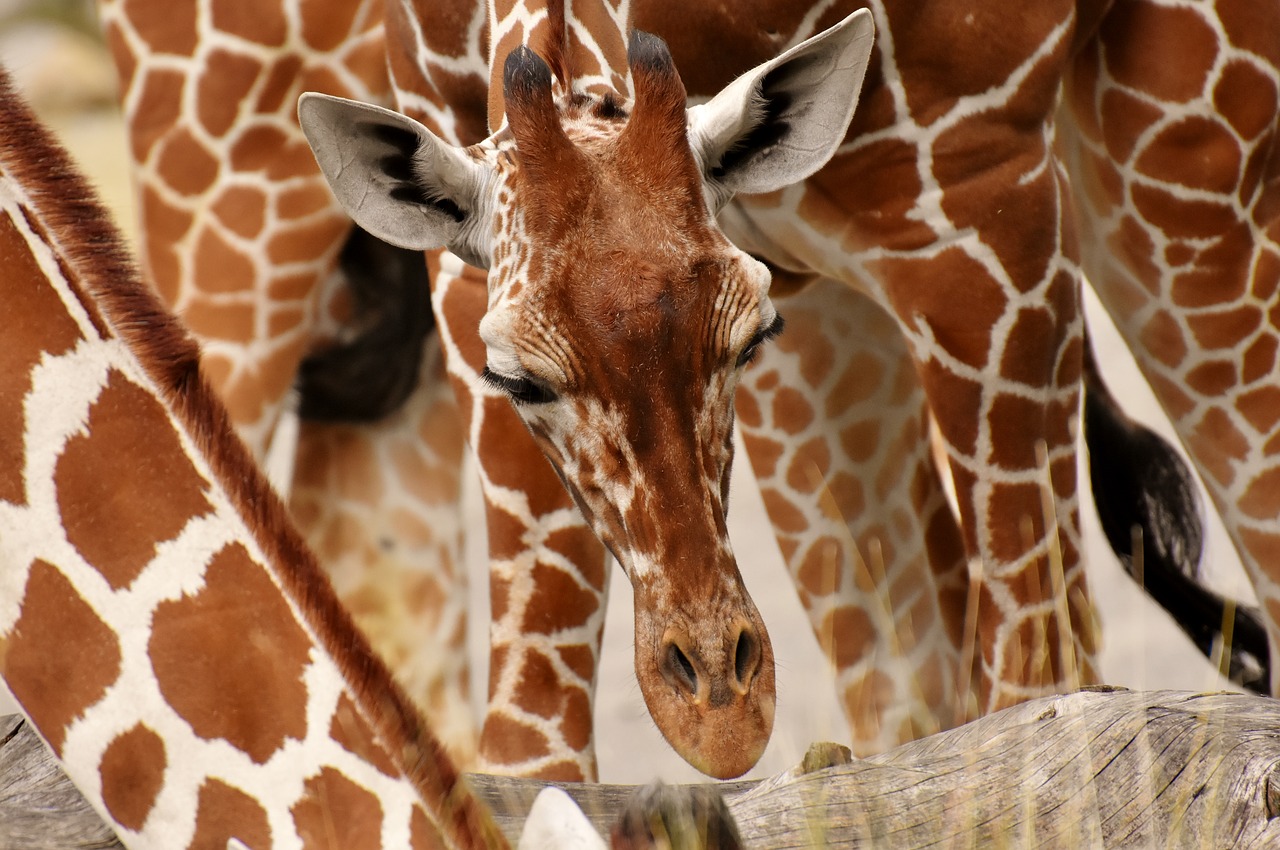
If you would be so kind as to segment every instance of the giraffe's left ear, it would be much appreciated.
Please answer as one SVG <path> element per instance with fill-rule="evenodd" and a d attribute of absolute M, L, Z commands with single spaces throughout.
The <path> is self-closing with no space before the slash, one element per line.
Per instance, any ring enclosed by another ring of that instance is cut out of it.
<path fill-rule="evenodd" d="M 688 109 L 689 133 L 694 152 L 701 161 L 713 199 L 723 204 L 734 194 L 770 192 L 808 178 L 829 160 L 847 132 L 870 55 L 874 32 L 871 13 L 864 9 L 738 78 L 707 103 Z"/>
<path fill-rule="evenodd" d="M 467 156 L 463 150 L 444 142 L 411 118 L 374 105 L 310 92 L 301 95 L 298 111 L 301 127 L 340 206 L 366 231 L 387 243 L 415 251 L 447 247 L 465 261 L 480 267 L 488 267 L 487 242 L 478 223 L 487 173 L 485 166 Z"/>

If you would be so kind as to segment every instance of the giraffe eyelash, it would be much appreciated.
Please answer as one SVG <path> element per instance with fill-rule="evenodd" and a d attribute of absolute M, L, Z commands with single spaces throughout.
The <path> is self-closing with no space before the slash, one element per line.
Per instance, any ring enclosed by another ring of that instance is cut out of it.
<path fill-rule="evenodd" d="M 480 375 L 482 381 L 505 394 L 516 404 L 543 404 L 556 400 L 558 395 L 542 384 L 528 377 L 511 377 L 494 372 L 486 365 Z"/>
<path fill-rule="evenodd" d="M 754 361 L 763 345 L 770 340 L 781 334 L 784 329 L 785 323 L 782 316 L 776 314 L 770 325 L 758 331 L 752 338 L 739 356 L 735 368 L 742 368 Z"/>

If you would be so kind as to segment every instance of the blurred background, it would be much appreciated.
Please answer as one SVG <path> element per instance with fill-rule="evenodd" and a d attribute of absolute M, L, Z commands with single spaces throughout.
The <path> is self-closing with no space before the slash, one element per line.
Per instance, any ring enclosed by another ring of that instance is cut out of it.
<path fill-rule="evenodd" d="M 136 230 L 122 123 L 116 103 L 115 70 L 99 36 L 93 3 L 88 0 L 0 0 L 0 58 L 42 119 L 54 130 L 99 190 L 129 240 Z M 746 462 L 736 464 L 729 529 L 747 585 L 768 626 L 777 658 L 778 713 L 772 743 L 750 777 L 764 777 L 797 764 L 811 741 L 845 741 L 848 736 L 828 670 L 784 570 Z M 1087 470 L 1082 467 L 1080 481 L 1089 583 L 1102 627 L 1104 681 L 1137 689 L 1167 688 L 1213 690 L 1229 687 L 1165 615 L 1122 572 L 1098 526 L 1089 494 Z M 601 781 L 643 783 L 659 777 L 671 782 L 705 780 L 671 752 L 650 720 L 632 671 L 631 589 L 619 570 L 613 575 L 596 712 Z M 1172 440 L 1174 434 L 1109 321 L 1090 292 L 1086 303 L 1100 361 L 1116 396 L 1127 404 L 1129 413 Z M 474 476 L 467 476 L 472 534 L 467 542 L 473 592 L 470 633 L 475 683 L 487 682 L 487 603 L 482 513 Z M 1221 591 L 1252 603 L 1252 592 L 1218 520 L 1208 517 L 1204 573 Z M 6 693 L 0 688 L 0 715 L 15 710 Z M 483 693 L 475 694 L 477 718 Z"/>

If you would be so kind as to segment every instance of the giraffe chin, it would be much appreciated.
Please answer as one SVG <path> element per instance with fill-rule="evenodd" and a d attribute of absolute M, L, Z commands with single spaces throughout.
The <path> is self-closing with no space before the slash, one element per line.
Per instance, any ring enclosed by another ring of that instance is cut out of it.
<path fill-rule="evenodd" d="M 770 739 L 775 715 L 775 667 L 770 639 L 754 606 L 747 598 L 745 612 L 726 619 L 718 616 L 676 618 L 664 624 L 640 612 L 644 606 L 637 605 L 635 664 L 637 678 L 651 717 L 672 748 L 698 771 L 720 780 L 741 777 L 759 761 Z"/>

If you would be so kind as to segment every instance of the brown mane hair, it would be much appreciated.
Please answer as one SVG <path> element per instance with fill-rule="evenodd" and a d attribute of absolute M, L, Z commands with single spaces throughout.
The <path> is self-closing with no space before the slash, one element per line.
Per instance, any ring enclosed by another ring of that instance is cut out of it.
<path fill-rule="evenodd" d="M 209 466 L 216 484 L 225 490 L 266 556 L 269 568 L 324 649 L 338 665 L 393 759 L 397 760 L 447 834 L 463 847 L 506 846 L 487 806 L 474 797 L 440 743 L 349 616 L 280 500 L 243 442 L 235 434 L 228 413 L 203 376 L 197 342 L 144 283 L 109 214 L 71 160 L 16 93 L 6 72 L 0 67 L 0 123 L 6 140 L 0 147 L 0 171 L 9 173 L 26 191 L 31 206 L 26 211 L 30 225 L 58 253 L 64 274 L 104 337 L 118 337 L 128 347 Z"/>

